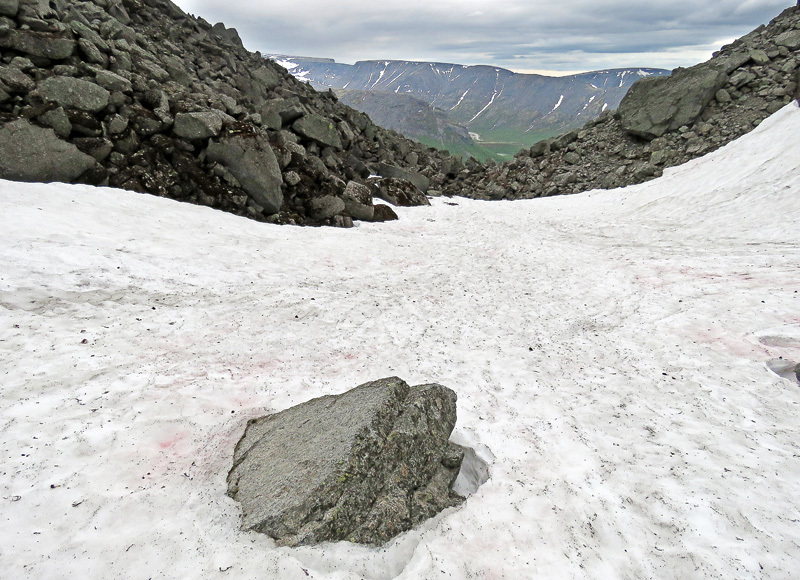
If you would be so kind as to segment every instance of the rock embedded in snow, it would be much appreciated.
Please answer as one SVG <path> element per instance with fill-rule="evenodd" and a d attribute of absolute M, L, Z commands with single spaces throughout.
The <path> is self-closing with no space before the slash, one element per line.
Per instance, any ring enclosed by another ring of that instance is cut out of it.
<path fill-rule="evenodd" d="M 210 143 L 207 149 L 207 158 L 211 161 L 218 162 L 225 166 L 238 181 L 242 188 L 269 214 L 279 212 L 283 198 L 281 187 L 282 181 L 281 171 L 273 151 L 263 135 L 256 132 L 251 134 L 241 134 L 233 133 L 223 136 L 219 142 Z"/>
<path fill-rule="evenodd" d="M 369 187 L 354 181 L 349 181 L 342 196 L 345 206 L 345 211 L 351 218 L 366 221 L 372 221 L 374 216 L 375 209 L 373 204 L 371 191 Z"/>
<path fill-rule="evenodd" d="M 430 202 L 425 195 L 412 183 L 404 179 L 394 178 L 383 178 L 376 185 L 376 196 L 396 206 L 413 206 L 430 205 Z"/>
<path fill-rule="evenodd" d="M 397 166 L 385 163 L 380 163 L 378 169 L 378 174 L 384 177 L 389 178 L 403 179 L 410 182 L 422 192 L 426 192 L 430 186 L 430 180 L 422 174 L 409 171 Z"/>
<path fill-rule="evenodd" d="M 376 222 L 391 221 L 398 220 L 398 216 L 390 206 L 383 204 L 374 204 L 374 211 L 372 221 Z"/>
<path fill-rule="evenodd" d="M 395 376 L 363 384 L 342 394 L 317 398 L 275 414 L 250 421 L 235 450 L 233 467 L 228 476 L 228 494 L 242 504 L 242 529 L 264 533 L 275 539 L 279 545 L 294 546 L 341 540 L 376 545 L 380 545 L 447 508 L 460 504 L 464 499 L 451 490 L 464 456 L 464 449 L 448 441 L 456 420 L 456 393 L 436 383 L 411 387 Z"/>

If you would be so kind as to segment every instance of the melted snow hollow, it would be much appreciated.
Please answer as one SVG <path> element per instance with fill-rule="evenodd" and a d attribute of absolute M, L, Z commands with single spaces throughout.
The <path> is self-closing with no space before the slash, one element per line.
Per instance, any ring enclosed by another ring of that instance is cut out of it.
<path fill-rule="evenodd" d="M 84 186 L 0 183 L 0 440 L 2 447 L 0 563 L 7 578 L 236 578 L 317 579 L 548 578 L 793 578 L 800 558 L 797 499 L 800 495 L 800 386 L 769 371 L 767 360 L 800 360 L 800 249 L 796 234 L 800 216 L 800 109 L 791 104 L 737 142 L 642 186 L 514 203 L 435 199 L 432 207 L 398 208 L 400 221 L 339 230 L 272 226 L 148 195 Z M 414 384 L 437 381 L 458 392 L 459 417 L 453 440 L 471 446 L 489 464 L 490 478 L 469 500 L 378 549 L 342 543 L 296 549 L 278 548 L 267 536 L 239 531 L 239 506 L 224 494 L 232 453 L 248 419 L 392 374 Z"/>

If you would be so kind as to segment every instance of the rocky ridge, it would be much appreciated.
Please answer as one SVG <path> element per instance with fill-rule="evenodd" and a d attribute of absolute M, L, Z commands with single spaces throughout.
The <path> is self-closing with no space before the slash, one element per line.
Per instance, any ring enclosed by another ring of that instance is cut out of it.
<path fill-rule="evenodd" d="M 188 15 L 168 0 L 0 0 L 0 177 L 25 181 L 60 181 L 112 186 L 209 206 L 266 222 L 350 226 L 353 219 L 380 220 L 397 218 L 390 207 L 373 204 L 372 197 L 381 195 L 381 186 L 368 178 L 382 163 L 439 184 L 444 183 L 443 166 L 454 176 L 462 167 L 459 161 L 376 126 L 367 116 L 339 103 L 333 93 L 318 93 L 257 53 L 247 52 L 235 30 Z M 415 191 L 403 199 L 426 199 Z M 413 188 L 405 180 L 400 187 Z"/>
<path fill-rule="evenodd" d="M 540 140 L 581 126 L 607 109 L 615 109 L 632 84 L 640 78 L 670 74 L 667 70 L 648 68 L 608 69 L 556 77 L 517 73 L 495 66 L 469 66 L 451 63 L 384 60 L 359 61 L 351 65 L 324 59 L 273 55 L 275 59 L 297 78 L 307 81 L 318 90 L 332 89 L 351 106 L 369 114 L 374 121 L 421 141 L 451 151 L 504 161 L 518 151 Z M 472 134 L 476 140 L 465 142 L 453 133 L 440 133 L 438 123 L 420 123 L 420 117 L 438 115 L 442 122 Z M 399 115 L 411 96 L 427 104 L 409 111 L 412 115 Z M 353 98 L 352 90 L 370 95 Z"/>
<path fill-rule="evenodd" d="M 487 167 L 467 167 L 444 187 L 444 194 L 483 199 L 519 199 L 576 193 L 596 188 L 609 189 L 643 182 L 660 176 L 665 168 L 681 164 L 710 152 L 749 132 L 767 117 L 800 96 L 800 10 L 799 6 L 788 8 L 768 24 L 724 47 L 708 61 L 687 69 L 676 69 L 671 76 L 643 79 L 634 84 L 615 112 L 608 111 L 583 127 L 538 143 L 518 153 L 513 161 L 498 165 L 489 162 Z"/>

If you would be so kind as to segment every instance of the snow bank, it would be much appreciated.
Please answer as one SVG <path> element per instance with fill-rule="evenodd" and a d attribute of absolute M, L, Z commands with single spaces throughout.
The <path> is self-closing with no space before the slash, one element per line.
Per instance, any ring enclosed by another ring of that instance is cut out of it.
<path fill-rule="evenodd" d="M 767 370 L 767 360 L 800 360 L 800 249 L 794 236 L 800 215 L 800 109 L 789 105 L 745 138 L 645 185 L 614 191 L 511 203 L 435 199 L 433 207 L 399 209 L 401 221 L 342 230 L 277 227 L 151 196 L 91 187 L 0 182 L 0 439 L 4 456 L 0 489 L 0 563 L 8 578 L 476 578 L 792 578 L 800 557 L 798 432 L 799 386 Z M 240 532 L 237 505 L 224 495 L 232 451 L 247 419 L 391 374 L 415 383 L 437 380 L 459 392 L 459 420 L 453 438 L 472 447 L 490 466 L 490 478 L 467 502 L 378 550 L 343 543 L 295 550 L 277 547 L 265 536 Z"/>

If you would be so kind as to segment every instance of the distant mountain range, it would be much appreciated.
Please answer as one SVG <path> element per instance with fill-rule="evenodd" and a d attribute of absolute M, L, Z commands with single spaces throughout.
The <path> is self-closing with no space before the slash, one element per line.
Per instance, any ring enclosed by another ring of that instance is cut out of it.
<path fill-rule="evenodd" d="M 359 61 L 353 65 L 338 63 L 331 59 L 273 55 L 273 59 L 298 79 L 309 82 L 317 90 L 334 89 L 342 102 L 366 113 L 378 124 L 429 145 L 448 149 L 453 153 L 504 159 L 540 140 L 583 125 L 606 109 L 615 109 L 632 84 L 641 77 L 669 75 L 671 71 L 649 68 L 603 70 L 559 77 L 515 73 L 499 67 L 401 61 Z"/>

